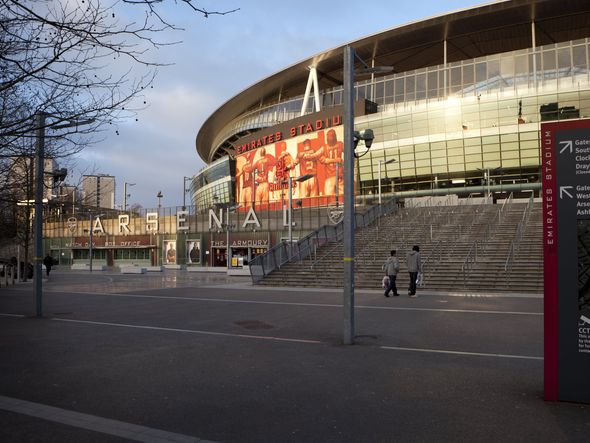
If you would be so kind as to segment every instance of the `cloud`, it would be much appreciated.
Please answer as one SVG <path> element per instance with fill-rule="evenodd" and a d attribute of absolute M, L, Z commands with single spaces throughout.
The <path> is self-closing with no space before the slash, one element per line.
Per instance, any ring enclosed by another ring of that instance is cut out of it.
<path fill-rule="evenodd" d="M 84 151 L 78 160 L 78 169 L 98 169 L 98 172 L 116 176 L 117 189 L 116 201 L 120 203 L 122 199 L 122 189 L 124 181 L 136 183 L 130 203 L 139 203 L 145 207 L 154 205 L 152 196 L 159 190 L 168 196 L 167 205 L 182 205 L 182 177 L 193 175 L 205 165 L 198 157 L 195 147 L 195 138 L 202 121 L 207 118 L 217 100 L 206 92 L 187 85 L 177 85 L 169 88 L 157 87 L 148 96 L 148 108 L 138 114 L 138 121 L 129 121 L 108 130 L 104 141 Z"/>

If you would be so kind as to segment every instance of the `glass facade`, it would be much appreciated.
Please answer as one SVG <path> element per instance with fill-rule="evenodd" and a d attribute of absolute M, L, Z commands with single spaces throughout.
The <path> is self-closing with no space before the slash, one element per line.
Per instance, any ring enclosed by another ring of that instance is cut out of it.
<path fill-rule="evenodd" d="M 378 104 L 379 113 L 355 118 L 355 130 L 370 128 L 375 132 L 375 141 L 370 151 L 358 161 L 357 177 L 362 195 L 376 193 L 379 161 L 382 166 L 382 192 L 478 185 L 482 183 L 487 170 L 495 184 L 508 183 L 538 182 L 540 162 L 539 151 L 539 125 L 540 121 L 590 117 L 589 38 L 477 58 L 362 81 L 355 83 L 355 99 L 370 99 Z M 234 121 L 218 136 L 217 141 L 242 127 L 266 127 L 299 115 L 303 97 L 257 110 Z M 323 107 L 342 105 L 342 86 L 322 92 Z M 383 162 L 391 159 L 397 160 L 383 167 Z M 310 101 L 309 113 L 312 109 L 314 100 Z"/>
<path fill-rule="evenodd" d="M 225 156 L 204 168 L 196 174 L 193 178 L 191 189 L 193 197 L 193 203 L 197 210 L 202 210 L 218 204 L 227 204 L 234 201 L 235 177 L 235 162 L 230 160 L 229 156 Z"/>

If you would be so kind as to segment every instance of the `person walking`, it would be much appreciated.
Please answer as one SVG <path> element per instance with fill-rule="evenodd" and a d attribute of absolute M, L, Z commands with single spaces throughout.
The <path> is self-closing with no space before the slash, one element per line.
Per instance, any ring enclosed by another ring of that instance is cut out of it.
<path fill-rule="evenodd" d="M 43 263 L 45 265 L 46 271 L 46 276 L 48 277 L 50 273 L 51 269 L 53 265 L 53 259 L 48 253 L 47 256 L 44 258 Z"/>
<path fill-rule="evenodd" d="M 399 296 L 396 285 L 396 277 L 400 267 L 399 262 L 396 256 L 396 250 L 390 250 L 390 256 L 382 266 L 382 268 L 385 272 L 389 279 L 389 283 L 385 290 L 384 296 L 389 298 L 389 292 L 392 291 L 394 296 Z"/>
<path fill-rule="evenodd" d="M 407 267 L 409 274 L 410 278 L 410 282 L 408 292 L 409 297 L 417 297 L 416 292 L 416 281 L 418 277 L 418 273 L 422 272 L 421 256 L 419 251 L 420 249 L 418 245 L 414 245 L 411 251 L 407 255 Z"/>

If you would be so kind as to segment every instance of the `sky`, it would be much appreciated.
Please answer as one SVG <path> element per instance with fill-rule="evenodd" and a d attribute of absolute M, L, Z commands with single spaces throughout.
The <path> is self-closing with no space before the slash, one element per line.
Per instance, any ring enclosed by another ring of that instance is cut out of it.
<path fill-rule="evenodd" d="M 195 141 L 198 131 L 207 118 L 229 99 L 264 78 L 318 53 L 384 30 L 444 13 L 480 5 L 482 1 L 466 0 L 423 0 L 412 2 L 397 0 L 320 1 L 314 0 L 200 0 L 194 4 L 210 11 L 239 10 L 227 15 L 211 15 L 207 18 L 190 10 L 180 2 L 164 1 L 161 11 L 168 21 L 183 29 L 160 34 L 157 38 L 181 43 L 152 51 L 150 57 L 167 66 L 160 68 L 153 88 L 146 94 L 147 107 L 139 112 L 137 116 L 101 133 L 100 141 L 85 149 L 74 161 L 73 178 L 81 173 L 106 174 L 116 177 L 115 205 L 122 204 L 124 182 L 136 184 L 128 187 L 127 205 L 138 204 L 145 208 L 157 207 L 157 193 L 162 192 L 162 207 L 183 205 L 183 177 L 191 177 L 206 165 L 196 152 Z M 191 197 L 186 194 L 187 205 Z"/>

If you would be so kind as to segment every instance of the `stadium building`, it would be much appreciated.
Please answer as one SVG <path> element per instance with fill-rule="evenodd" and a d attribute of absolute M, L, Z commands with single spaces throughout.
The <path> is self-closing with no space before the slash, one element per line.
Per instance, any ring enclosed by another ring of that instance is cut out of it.
<path fill-rule="evenodd" d="M 371 204 L 394 197 L 402 202 L 422 196 L 453 195 L 460 199 L 472 195 L 492 195 L 495 200 L 505 198 L 509 193 L 540 196 L 541 186 L 540 124 L 547 121 L 578 119 L 590 117 L 590 2 L 583 0 L 516 0 L 495 2 L 406 24 L 321 52 L 257 82 L 220 106 L 203 124 L 196 137 L 196 151 L 208 165 L 192 178 L 191 207 L 156 213 L 171 227 L 142 232 L 147 250 L 142 254 L 153 263 L 165 261 L 164 242 L 174 242 L 181 266 L 190 262 L 189 247 L 199 245 L 200 255 L 193 260 L 197 265 L 210 267 L 239 266 L 285 239 L 296 239 L 321 225 L 339 221 L 333 217 L 342 201 L 343 137 L 343 52 L 350 44 L 358 57 L 355 87 L 355 131 L 373 130 L 374 141 L 369 149 L 361 143 L 357 147 L 354 173 L 357 205 Z M 362 67 L 393 67 L 392 73 L 360 75 Z M 140 216 L 151 220 L 153 229 L 154 210 Z M 138 223 L 145 230 L 149 223 Z"/>
<path fill-rule="evenodd" d="M 376 139 L 369 152 L 359 158 L 355 172 L 358 196 L 375 195 L 378 191 L 379 168 L 381 164 L 382 194 L 402 196 L 427 194 L 522 191 L 539 191 L 540 152 L 539 147 L 539 130 L 541 121 L 581 118 L 590 115 L 589 67 L 590 3 L 583 0 L 516 0 L 492 3 L 431 18 L 401 26 L 348 43 L 368 66 L 392 66 L 395 72 L 388 75 L 359 77 L 354 86 L 356 100 L 369 102 L 365 112 L 355 118 L 355 130 L 372 128 Z M 230 203 L 239 202 L 241 164 L 247 161 L 244 145 L 250 154 L 262 147 L 276 158 L 276 146 L 282 142 L 301 144 L 301 134 L 276 130 L 290 121 L 293 127 L 310 122 L 325 121 L 324 115 L 340 115 L 343 101 L 343 45 L 315 55 L 258 82 L 223 104 L 203 125 L 196 138 L 196 151 L 209 166 L 198 175 L 194 203 L 201 208 L 215 203 L 214 197 Z M 323 131 L 313 132 L 305 128 L 314 145 L 323 143 Z M 282 132 L 283 140 L 275 141 L 271 136 Z"/>

